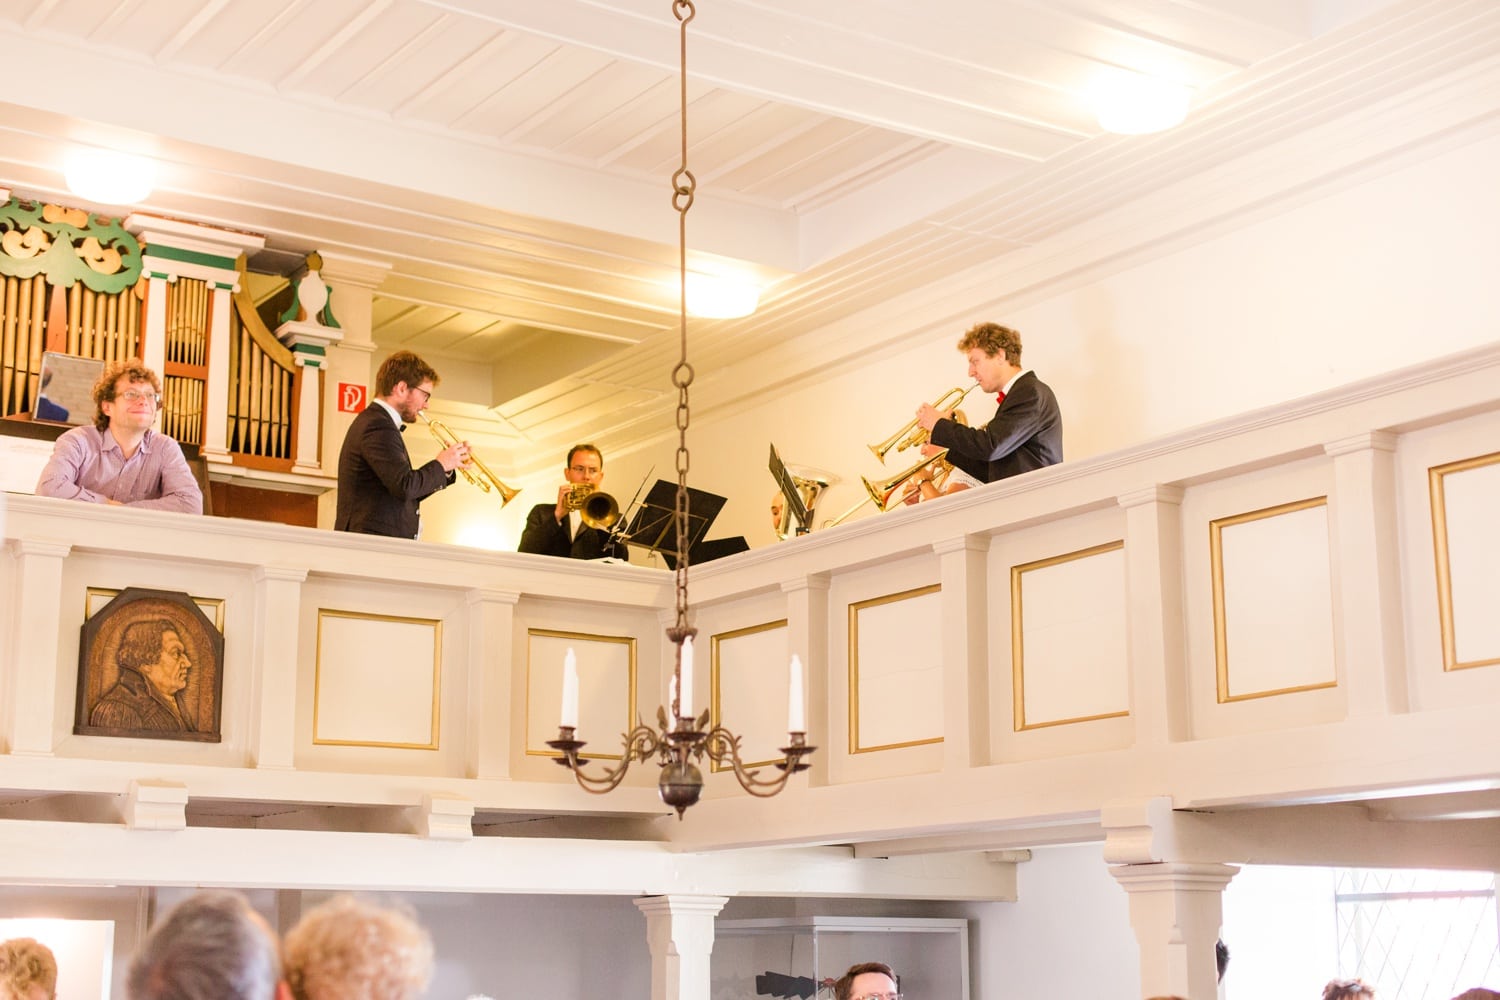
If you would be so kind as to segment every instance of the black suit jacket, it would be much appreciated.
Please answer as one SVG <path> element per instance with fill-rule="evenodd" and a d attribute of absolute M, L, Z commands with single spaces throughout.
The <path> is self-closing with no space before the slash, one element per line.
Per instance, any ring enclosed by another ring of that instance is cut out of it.
<path fill-rule="evenodd" d="M 1018 378 L 990 421 L 985 427 L 969 428 L 949 419 L 941 420 L 932 428 L 931 437 L 932 444 L 948 448 L 948 461 L 984 482 L 991 482 L 1061 462 L 1063 458 L 1062 443 L 1062 420 L 1055 394 L 1028 370 Z"/>
<path fill-rule="evenodd" d="M 414 538 L 418 530 L 418 506 L 421 500 L 454 482 L 454 474 L 445 471 L 436 459 L 413 469 L 400 431 L 385 408 L 371 402 L 353 421 L 343 443 L 339 459 L 337 505 L 335 530 Z"/>
<path fill-rule="evenodd" d="M 625 542 L 617 538 L 611 544 L 609 531 L 583 526 L 575 538 L 569 540 L 571 517 L 560 524 L 555 519 L 556 503 L 534 505 L 529 513 L 518 548 L 519 552 L 540 554 L 579 559 L 594 559 L 609 556 L 628 560 L 628 548 Z"/>

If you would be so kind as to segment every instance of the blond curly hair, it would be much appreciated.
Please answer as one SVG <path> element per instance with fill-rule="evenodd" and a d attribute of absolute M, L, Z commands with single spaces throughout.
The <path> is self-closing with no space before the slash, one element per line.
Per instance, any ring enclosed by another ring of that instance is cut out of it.
<path fill-rule="evenodd" d="M 349 896 L 335 897 L 307 911 L 285 937 L 283 947 L 285 978 L 297 1000 L 413 1000 L 423 994 L 432 974 L 434 953 L 430 936 L 413 918 L 399 911 L 364 902 Z"/>
<path fill-rule="evenodd" d="M 0 943 L 0 1000 L 29 1000 L 35 988 L 40 986 L 49 1000 L 55 999 L 58 971 L 55 957 L 47 946 L 31 938 L 16 938 Z"/>

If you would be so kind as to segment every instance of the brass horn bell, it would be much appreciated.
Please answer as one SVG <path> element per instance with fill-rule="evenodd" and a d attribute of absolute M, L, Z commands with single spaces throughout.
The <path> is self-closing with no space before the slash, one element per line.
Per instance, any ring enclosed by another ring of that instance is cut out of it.
<path fill-rule="evenodd" d="M 599 491 L 592 484 L 582 483 L 571 484 L 569 495 L 565 502 L 568 509 L 579 511 L 582 522 L 590 528 L 609 529 L 619 521 L 621 514 L 618 502 L 609 494 Z"/>

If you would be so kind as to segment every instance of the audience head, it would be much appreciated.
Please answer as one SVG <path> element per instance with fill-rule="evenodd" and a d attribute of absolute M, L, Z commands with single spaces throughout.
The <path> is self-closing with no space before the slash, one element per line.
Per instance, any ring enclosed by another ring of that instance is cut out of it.
<path fill-rule="evenodd" d="M 277 944 L 271 929 L 240 894 L 226 891 L 204 891 L 182 900 L 154 927 L 132 961 L 127 976 L 127 996 L 132 1000 L 272 1000 L 285 996 Z"/>
<path fill-rule="evenodd" d="M 48 947 L 31 938 L 16 938 L 0 943 L 0 1000 L 54 1000 L 58 973 L 55 957 Z"/>
<path fill-rule="evenodd" d="M 1472 988 L 1456 996 L 1453 1000 L 1500 1000 L 1500 992 L 1484 988 Z"/>
<path fill-rule="evenodd" d="M 890 966 L 879 962 L 870 962 L 853 965 L 835 983 L 835 1000 L 862 1000 L 867 997 L 878 997 L 885 1000 L 898 995 L 898 987 L 894 973 Z"/>
<path fill-rule="evenodd" d="M 1322 996 L 1322 1000 L 1362 1000 L 1375 997 L 1375 991 L 1372 985 L 1364 983 L 1360 978 L 1331 980 L 1325 987 Z"/>
<path fill-rule="evenodd" d="M 432 941 L 426 931 L 406 914 L 341 895 L 308 910 L 286 936 L 284 946 L 288 983 L 296 1000 L 409 1000 L 421 996 L 430 978 L 434 961 Z"/>

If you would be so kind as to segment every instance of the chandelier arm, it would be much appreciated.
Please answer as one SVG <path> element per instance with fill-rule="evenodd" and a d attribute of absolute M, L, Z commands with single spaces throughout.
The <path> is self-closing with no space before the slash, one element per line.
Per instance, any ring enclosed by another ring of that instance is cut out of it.
<path fill-rule="evenodd" d="M 557 762 L 569 768 L 581 788 L 594 794 L 605 794 L 620 785 L 632 762 L 643 762 L 657 751 L 662 742 L 654 730 L 640 723 L 630 733 L 622 735 L 624 752 L 618 766 L 606 767 L 601 775 L 586 774 L 583 769 L 589 763 L 581 759 L 580 750 L 584 743 L 572 739 L 566 735 L 547 743 L 563 755 Z"/>
<path fill-rule="evenodd" d="M 722 726 L 716 726 L 705 735 L 701 752 L 706 754 L 710 760 L 719 765 L 729 764 L 739 783 L 746 792 L 757 797 L 771 797 L 780 792 L 795 771 L 795 757 L 800 757 L 800 753 L 789 753 L 785 768 L 769 780 L 760 777 L 761 767 L 747 768 L 739 755 L 740 738 Z"/>

